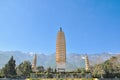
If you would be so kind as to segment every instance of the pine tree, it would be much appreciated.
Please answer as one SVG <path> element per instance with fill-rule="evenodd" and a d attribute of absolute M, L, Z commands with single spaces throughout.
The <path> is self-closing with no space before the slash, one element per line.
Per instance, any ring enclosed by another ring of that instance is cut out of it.
<path fill-rule="evenodd" d="M 16 75 L 16 71 L 15 67 L 16 65 L 15 64 L 15 60 L 13 58 L 13 56 L 12 56 L 8 63 L 8 70 L 7 68 L 8 72 L 8 75 L 11 76 L 15 76 Z"/>
<path fill-rule="evenodd" d="M 32 72 L 31 63 L 29 61 L 25 61 L 23 62 L 18 66 L 18 70 L 21 72 L 21 76 L 28 77 L 29 77 L 31 72 Z"/>
<path fill-rule="evenodd" d="M 15 62 L 14 58 L 13 60 L 13 55 L 8 62 L 2 70 L 2 75 L 3 73 L 4 77 L 12 77 L 16 76 L 16 72 L 15 65 L 16 67 Z"/>

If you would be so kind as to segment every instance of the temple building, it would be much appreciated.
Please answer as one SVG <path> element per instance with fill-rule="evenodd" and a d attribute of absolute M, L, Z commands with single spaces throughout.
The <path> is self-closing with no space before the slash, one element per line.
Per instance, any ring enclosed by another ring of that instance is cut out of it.
<path fill-rule="evenodd" d="M 32 65 L 32 71 L 35 72 L 37 71 L 36 67 L 37 59 L 37 55 L 35 53 Z"/>
<path fill-rule="evenodd" d="M 61 27 L 59 32 L 58 30 L 56 45 L 56 67 L 58 72 L 62 72 L 65 71 L 66 59 L 66 45 L 64 31 L 63 33 L 62 29 Z"/>

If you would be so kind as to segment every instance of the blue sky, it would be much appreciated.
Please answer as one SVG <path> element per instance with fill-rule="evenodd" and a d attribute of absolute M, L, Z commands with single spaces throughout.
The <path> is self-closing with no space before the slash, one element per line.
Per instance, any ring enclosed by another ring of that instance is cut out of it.
<path fill-rule="evenodd" d="M 59 27 L 62 27 L 64 32 L 65 32 L 66 40 L 67 53 L 73 52 L 74 53 L 96 53 L 107 52 L 111 52 L 115 53 L 120 52 L 120 0 L 0 0 L 0 50 L 4 51 L 8 51 L 15 50 L 31 52 L 54 53 L 55 51 L 57 33 L 59 29 Z"/>

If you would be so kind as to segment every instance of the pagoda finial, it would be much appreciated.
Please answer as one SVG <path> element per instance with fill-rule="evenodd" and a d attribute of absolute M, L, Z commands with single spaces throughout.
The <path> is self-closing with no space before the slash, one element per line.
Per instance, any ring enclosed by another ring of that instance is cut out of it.
<path fill-rule="evenodd" d="M 60 32 L 62 32 L 62 28 L 60 26 Z"/>

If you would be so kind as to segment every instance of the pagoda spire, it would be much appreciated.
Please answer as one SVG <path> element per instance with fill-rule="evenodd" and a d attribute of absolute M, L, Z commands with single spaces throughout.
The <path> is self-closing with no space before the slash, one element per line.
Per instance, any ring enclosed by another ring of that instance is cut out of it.
<path fill-rule="evenodd" d="M 36 70 L 36 66 L 37 60 L 37 56 L 38 55 L 34 54 L 34 57 L 32 65 L 32 69 L 35 73 Z"/>
<path fill-rule="evenodd" d="M 62 27 L 60 27 L 60 32 L 62 32 Z"/>

